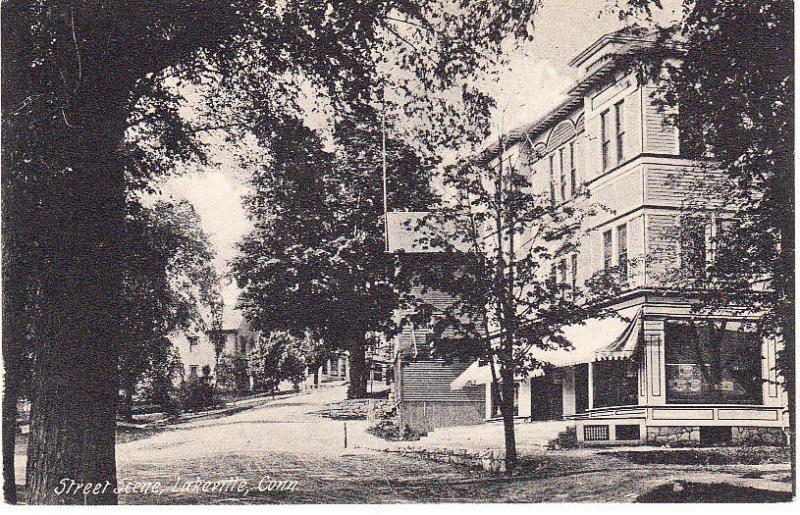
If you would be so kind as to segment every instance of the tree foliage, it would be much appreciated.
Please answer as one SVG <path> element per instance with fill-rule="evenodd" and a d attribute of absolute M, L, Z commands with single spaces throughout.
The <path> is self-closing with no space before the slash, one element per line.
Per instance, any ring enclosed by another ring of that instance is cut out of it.
<path fill-rule="evenodd" d="M 251 127 L 274 117 L 272 98 L 292 98 L 298 89 L 286 77 L 303 76 L 334 97 L 365 95 L 362 85 L 374 75 L 376 59 L 388 41 L 414 40 L 398 62 L 428 88 L 451 87 L 499 50 L 506 36 L 529 37 L 537 1 L 505 0 L 490 3 L 446 2 L 427 0 L 392 2 L 282 2 L 277 4 L 239 1 L 127 5 L 112 1 L 4 1 L 3 6 L 3 186 L 4 284 L 21 293 L 4 316 L 12 326 L 27 317 L 35 325 L 32 432 L 28 463 L 28 500 L 35 503 L 115 503 L 113 489 L 95 497 L 55 496 L 54 483 L 64 476 L 89 483 L 115 482 L 114 427 L 117 385 L 115 364 L 120 350 L 123 272 L 115 265 L 127 258 L 122 234 L 127 198 L 132 191 L 150 187 L 152 178 L 183 164 L 203 162 L 206 154 L 201 135 L 218 128 Z M 205 116 L 193 120 L 181 117 L 182 86 L 197 85 L 208 108 Z M 12 334 L 7 353 L 18 363 L 16 345 L 24 339 Z M 379 37 L 392 31 L 396 39 Z M 76 359 L 58 361 L 63 354 Z"/>
<path fill-rule="evenodd" d="M 257 388 L 264 388 L 274 392 L 282 381 L 289 381 L 296 386 L 304 379 L 306 367 L 306 346 L 303 338 L 298 338 L 286 332 L 278 331 L 272 333 L 266 338 L 262 338 L 248 356 L 248 365 L 255 384 Z"/>
<path fill-rule="evenodd" d="M 241 254 L 232 266 L 243 290 L 240 302 L 246 315 L 263 331 L 290 330 L 298 334 L 311 331 L 321 334 L 332 349 L 345 349 L 351 351 L 351 396 L 364 396 L 367 378 L 364 355 L 366 334 L 370 331 L 391 331 L 393 310 L 398 306 L 403 287 L 398 281 L 393 257 L 385 252 L 381 163 L 381 134 L 374 110 L 365 110 L 337 126 L 334 151 L 328 153 L 319 137 L 297 120 L 289 120 L 277 130 L 271 142 L 273 153 L 268 165 L 252 174 L 253 192 L 247 203 L 256 228 L 240 246 Z M 393 139 L 387 145 L 389 203 L 394 206 L 413 209 L 428 206 L 432 197 L 428 183 L 429 172 L 409 147 Z"/>
<path fill-rule="evenodd" d="M 683 16 L 677 25 L 659 30 L 657 47 L 679 45 L 679 57 L 665 64 L 660 54 L 645 55 L 642 63 L 646 78 L 657 79 L 659 90 L 656 99 L 663 107 L 676 107 L 669 119 L 680 131 L 682 154 L 702 161 L 698 165 L 723 171 L 727 217 L 736 220 L 736 230 L 727 233 L 726 252 L 720 253 L 708 273 L 713 274 L 715 290 L 727 295 L 734 302 L 747 302 L 765 313 L 762 325 L 767 334 L 793 340 L 794 300 L 794 148 L 793 105 L 794 98 L 793 57 L 793 2 L 764 0 L 753 2 L 734 2 L 688 1 L 683 3 Z M 704 185 L 696 185 L 702 199 L 686 207 L 699 212 L 700 202 L 722 192 Z M 783 365 L 787 382 L 792 380 L 793 358 L 785 352 Z M 754 295 L 748 295 L 766 276 L 770 286 Z M 634 9 L 658 3 L 630 1 Z"/>
<path fill-rule="evenodd" d="M 200 227 L 199 219 L 190 204 L 183 202 L 172 204 L 158 200 L 152 207 L 146 207 L 134 202 L 129 203 L 129 213 L 126 219 L 125 243 L 130 250 L 128 258 L 120 265 L 123 270 L 124 306 L 120 320 L 120 344 L 119 361 L 120 385 L 126 392 L 128 404 L 141 375 L 157 366 L 154 360 L 168 355 L 163 346 L 172 347 L 166 337 L 176 331 L 204 325 L 204 314 L 221 300 L 218 281 L 212 262 L 214 255 L 207 237 Z"/>
<path fill-rule="evenodd" d="M 413 323 L 434 321 L 433 354 L 447 359 L 462 358 L 476 359 L 490 370 L 505 428 L 506 472 L 512 474 L 516 466 L 516 447 L 513 422 L 515 381 L 535 370 L 543 370 L 550 366 L 535 350 L 570 349 L 573 344 L 562 333 L 565 326 L 581 323 L 590 317 L 607 315 L 598 301 L 613 295 L 622 279 L 613 272 L 600 274 L 582 285 L 569 280 L 566 268 L 558 275 L 558 264 L 577 252 L 579 240 L 587 233 L 586 221 L 601 208 L 590 203 L 584 189 L 567 202 L 557 202 L 546 192 L 531 186 L 529 171 L 534 154 L 527 149 L 513 153 L 507 151 L 501 138 L 493 153 L 462 161 L 445 169 L 444 182 L 455 194 L 416 222 L 408 221 L 406 229 L 416 233 L 416 247 L 429 253 L 426 257 L 410 257 L 406 262 L 410 272 L 423 287 L 422 296 L 409 296 L 414 314 L 407 318 Z M 444 308 L 425 303 L 425 292 L 431 289 L 446 293 L 453 301 Z"/>
<path fill-rule="evenodd" d="M 727 217 L 735 219 L 735 227 L 721 239 L 727 251 L 719 253 L 692 281 L 702 280 L 703 305 L 738 309 L 762 314 L 759 325 L 762 336 L 782 342 L 777 368 L 784 380 L 789 399 L 790 427 L 795 428 L 795 337 L 794 112 L 794 2 L 787 0 L 727 1 L 687 0 L 682 3 L 682 17 L 675 26 L 658 30 L 660 45 L 677 40 L 681 52 L 678 59 L 664 67 L 660 58 L 643 60 L 643 68 L 648 78 L 661 77 L 658 100 L 665 106 L 675 106 L 677 110 L 671 120 L 681 133 L 681 153 L 689 157 L 712 161 L 710 167 L 721 170 L 732 187 L 725 191 Z M 620 16 L 636 15 L 662 5 L 658 1 L 630 0 Z"/>

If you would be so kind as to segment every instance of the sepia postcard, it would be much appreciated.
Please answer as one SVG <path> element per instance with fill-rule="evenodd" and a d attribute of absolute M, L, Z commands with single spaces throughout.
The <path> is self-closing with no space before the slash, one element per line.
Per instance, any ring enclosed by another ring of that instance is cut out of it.
<path fill-rule="evenodd" d="M 133 2 L 117 0 L 2 0 L 2 441 L 4 502 L 21 505 L 594 503 L 793 503 L 796 489 L 794 109 L 794 2 L 790 0 L 200 0 Z"/>

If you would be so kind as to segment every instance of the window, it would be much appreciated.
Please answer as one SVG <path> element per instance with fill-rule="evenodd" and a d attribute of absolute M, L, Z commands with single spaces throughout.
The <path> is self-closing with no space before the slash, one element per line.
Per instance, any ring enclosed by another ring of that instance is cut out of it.
<path fill-rule="evenodd" d="M 568 197 L 566 188 L 567 186 L 567 172 L 565 166 L 565 158 L 564 160 L 565 148 L 563 147 L 559 149 L 559 164 L 560 198 L 562 200 L 566 200 Z"/>
<path fill-rule="evenodd" d="M 442 320 L 442 315 L 430 314 L 430 316 L 424 316 L 416 326 L 416 329 L 423 331 L 426 330 L 434 330 L 434 329 L 439 321 Z"/>
<path fill-rule="evenodd" d="M 585 425 L 584 428 L 584 441 L 605 441 L 609 440 L 609 425 Z"/>
<path fill-rule="evenodd" d="M 609 156 L 611 138 L 610 140 L 608 117 L 609 119 L 609 111 L 605 110 L 600 114 L 601 122 L 601 141 L 602 163 L 602 167 L 603 171 L 607 170 L 610 165 L 610 154 Z"/>
<path fill-rule="evenodd" d="M 615 111 L 616 144 L 617 156 L 617 163 L 622 162 L 624 155 L 624 137 L 625 133 L 624 124 L 624 101 L 620 101 L 614 105 Z"/>
<path fill-rule="evenodd" d="M 190 368 L 190 377 L 194 378 L 197 377 L 198 371 L 198 365 L 191 365 Z"/>
<path fill-rule="evenodd" d="M 619 441 L 625 441 L 640 440 L 640 425 L 615 425 L 615 439 Z"/>
<path fill-rule="evenodd" d="M 550 272 L 550 278 L 549 278 L 552 284 L 555 285 L 557 284 L 557 270 L 555 265 L 551 265 Z"/>
<path fill-rule="evenodd" d="M 196 336 L 188 336 L 187 339 L 188 339 L 189 347 L 189 352 L 193 352 L 194 349 L 198 346 L 199 342 L 199 338 Z"/>
<path fill-rule="evenodd" d="M 603 232 L 603 265 L 605 270 L 609 270 L 612 266 L 612 234 L 611 230 Z"/>
<path fill-rule="evenodd" d="M 571 257 L 571 288 L 575 291 L 577 284 L 577 254 L 573 254 Z"/>
<path fill-rule="evenodd" d="M 734 220 L 720 218 L 718 217 L 714 219 L 714 231 L 711 239 L 710 246 L 709 261 L 713 263 L 716 267 L 721 268 L 724 273 L 725 269 L 735 265 L 736 264 L 726 263 L 724 259 L 718 259 L 724 256 L 727 250 L 733 245 L 734 233 Z"/>
<path fill-rule="evenodd" d="M 638 367 L 636 361 L 629 359 L 613 360 L 598 361 L 593 364 L 592 382 L 593 386 L 593 408 L 603 407 L 634 405 L 638 403 Z"/>
<path fill-rule="evenodd" d="M 571 141 L 569 145 L 570 153 L 570 195 L 574 195 L 577 188 L 577 173 L 576 166 L 575 141 Z"/>
<path fill-rule="evenodd" d="M 624 224 L 617 227 L 617 237 L 618 241 L 617 246 L 618 265 L 620 269 L 620 274 L 622 279 L 627 279 L 628 273 L 628 253 L 627 230 L 627 225 Z"/>
<path fill-rule="evenodd" d="M 554 155 L 551 154 L 549 157 L 550 184 L 550 198 L 551 202 L 555 203 L 555 180 L 554 159 Z"/>
<path fill-rule="evenodd" d="M 712 403 L 737 404 L 762 404 L 762 394 L 760 341 L 756 332 L 748 332 L 739 324 L 731 322 L 698 320 L 693 322 L 669 321 L 665 324 L 665 354 L 667 403 L 695 404 Z"/>

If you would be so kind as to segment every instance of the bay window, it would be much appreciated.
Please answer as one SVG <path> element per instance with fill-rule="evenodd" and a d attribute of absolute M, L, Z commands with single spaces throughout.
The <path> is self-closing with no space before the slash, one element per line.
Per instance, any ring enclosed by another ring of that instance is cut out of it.
<path fill-rule="evenodd" d="M 720 321 L 668 321 L 665 325 L 665 355 L 667 394 L 667 403 L 697 404 L 702 403 L 733 404 L 762 404 L 760 343 L 756 333 L 743 330 L 743 326 L 737 323 Z"/>

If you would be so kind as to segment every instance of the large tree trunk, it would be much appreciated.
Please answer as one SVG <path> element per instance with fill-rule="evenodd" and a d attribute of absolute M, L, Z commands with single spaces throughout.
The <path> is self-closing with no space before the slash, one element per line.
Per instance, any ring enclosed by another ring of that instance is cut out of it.
<path fill-rule="evenodd" d="M 783 369 L 784 385 L 786 389 L 789 421 L 789 432 L 788 436 L 790 452 L 792 483 L 792 492 L 796 495 L 796 466 L 796 438 L 797 434 L 795 409 L 796 405 L 795 390 L 796 381 L 795 314 L 795 241 L 794 210 L 788 206 L 793 206 L 794 189 L 792 181 L 791 187 L 786 187 L 787 203 L 785 212 L 786 216 L 780 228 L 781 244 L 779 257 L 780 275 L 779 287 L 783 290 L 779 302 L 784 302 L 781 308 L 785 311 L 779 315 L 782 322 L 781 330 L 783 341 L 783 348 L 779 357 Z"/>
<path fill-rule="evenodd" d="M 3 381 L 2 418 L 2 441 L 4 496 L 5 501 L 10 504 L 16 504 L 15 452 L 15 442 L 17 427 L 17 406 L 19 378 L 22 373 L 23 364 L 19 358 L 20 354 L 18 351 L 23 334 L 21 318 L 18 311 L 23 308 L 24 299 L 20 293 L 14 272 L 19 272 L 15 267 L 9 265 L 9 261 L 17 260 L 21 257 L 17 255 L 7 256 L 10 248 L 8 238 L 4 246 L 5 258 L 3 273 L 3 287 L 2 350 L 4 374 Z M 5 223 L 9 218 L 7 214 L 3 213 Z"/>
<path fill-rule="evenodd" d="M 5 502 L 9 504 L 16 504 L 17 500 L 16 491 L 15 464 L 15 443 L 17 428 L 17 396 L 16 392 L 15 381 L 9 373 L 10 367 L 6 364 L 6 371 L 4 379 L 4 388 L 2 404 L 2 440 L 4 495 Z"/>
<path fill-rule="evenodd" d="M 504 365 L 501 370 L 501 388 L 502 392 L 500 405 L 504 430 L 506 475 L 513 475 L 517 465 L 517 454 L 515 438 L 514 417 L 514 398 L 515 390 L 514 373 L 513 368 Z"/>
<path fill-rule="evenodd" d="M 349 353 L 350 368 L 348 392 L 348 398 L 353 399 L 367 397 L 368 370 L 366 360 L 366 350 L 365 333 L 362 331 L 354 331 L 347 340 L 347 349 Z"/>
<path fill-rule="evenodd" d="M 121 404 L 119 407 L 119 413 L 122 419 L 126 421 L 132 421 L 133 417 L 132 408 L 132 399 L 135 387 L 132 378 L 127 375 L 123 380 L 123 386 L 124 396 L 121 400 Z"/>
<path fill-rule="evenodd" d="M 27 464 L 27 499 L 30 504 L 116 504 L 115 428 L 118 388 L 117 355 L 120 320 L 122 279 L 118 263 L 125 258 L 120 243 L 124 227 L 125 197 L 124 176 L 115 157 L 124 132 L 124 119 L 114 124 L 116 111 L 111 105 L 111 100 L 104 97 L 93 101 L 87 98 L 80 105 L 88 106 L 86 110 L 64 114 L 72 122 L 59 141 L 68 146 L 64 151 L 64 172 L 54 178 L 50 203 L 43 214 L 46 220 L 40 244 L 46 245 L 51 261 L 41 266 L 43 307 L 36 321 L 42 337 L 37 339 L 32 390 L 31 428 Z M 66 488 L 73 483 L 100 487 L 91 494 Z"/>

